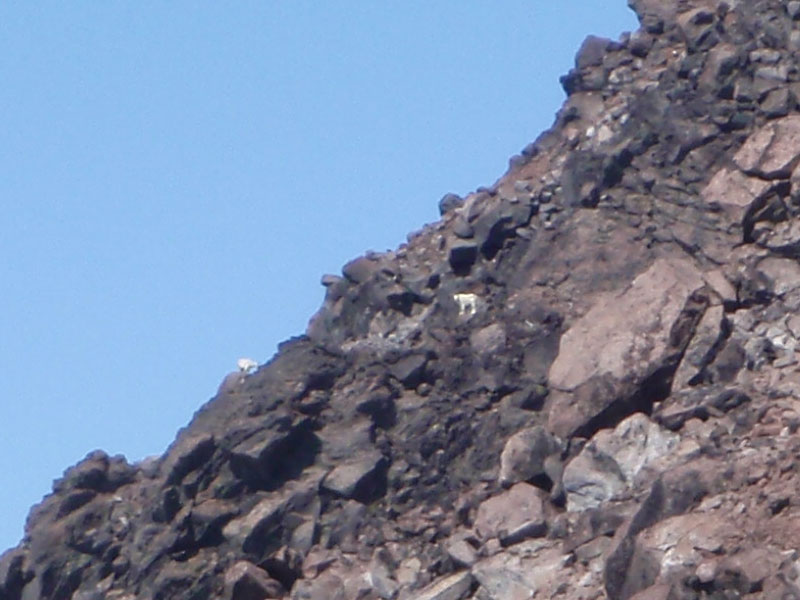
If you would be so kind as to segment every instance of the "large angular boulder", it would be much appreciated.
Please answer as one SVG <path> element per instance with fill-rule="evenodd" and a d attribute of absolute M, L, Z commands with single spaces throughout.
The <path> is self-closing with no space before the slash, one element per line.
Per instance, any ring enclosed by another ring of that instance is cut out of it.
<path fill-rule="evenodd" d="M 549 371 L 549 385 L 557 391 L 550 410 L 549 427 L 557 436 L 566 437 L 592 426 L 592 421 L 619 403 L 632 400 L 644 385 L 656 386 L 671 377 L 683 350 L 693 335 L 695 327 L 708 305 L 705 282 L 699 269 L 687 259 L 657 259 L 652 266 L 619 291 L 603 295 L 586 314 L 571 325 L 561 338 L 559 352 Z"/>
<path fill-rule="evenodd" d="M 509 545 L 530 537 L 537 537 L 542 535 L 546 532 L 542 495 L 539 489 L 525 483 L 518 483 L 505 492 L 482 503 L 478 510 L 474 525 L 477 532 L 483 539 L 498 538 L 503 545 Z"/>
<path fill-rule="evenodd" d="M 598 507 L 620 494 L 633 489 L 636 477 L 650 464 L 658 459 L 667 458 L 678 444 L 679 436 L 660 427 L 643 414 L 637 413 L 626 419 L 612 430 L 602 430 L 591 439 L 576 457 L 565 466 L 562 480 L 567 499 L 567 510 L 578 511 Z"/>

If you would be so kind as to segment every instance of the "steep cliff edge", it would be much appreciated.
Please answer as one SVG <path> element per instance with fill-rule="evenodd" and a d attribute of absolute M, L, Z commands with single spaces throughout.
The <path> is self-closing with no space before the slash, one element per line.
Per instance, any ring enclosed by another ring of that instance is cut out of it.
<path fill-rule="evenodd" d="M 160 459 L 132 465 L 97 451 L 66 471 L 49 496 L 31 510 L 22 544 L 0 557 L 0 600 L 273 599 L 526 600 L 531 598 L 673 600 L 683 599 L 800 598 L 800 503 L 793 496 L 800 483 L 800 375 L 796 352 L 800 335 L 800 87 L 800 1 L 630 0 L 642 27 L 617 41 L 588 37 L 576 56 L 576 67 L 561 80 L 568 97 L 553 127 L 511 161 L 509 171 L 492 188 L 441 200 L 442 220 L 415 233 L 395 252 L 365 255 L 345 265 L 341 276 L 325 276 L 326 299 L 304 335 L 284 343 L 275 358 L 252 374 L 231 374 Z"/>

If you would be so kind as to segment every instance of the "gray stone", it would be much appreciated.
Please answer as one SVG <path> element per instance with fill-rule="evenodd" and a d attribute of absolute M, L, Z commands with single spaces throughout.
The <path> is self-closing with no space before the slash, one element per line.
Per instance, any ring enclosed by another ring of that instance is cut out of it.
<path fill-rule="evenodd" d="M 733 94 L 734 98 L 739 102 L 748 103 L 753 101 L 756 99 L 757 95 L 753 85 L 753 81 L 748 77 L 740 77 L 735 84 Z"/>
<path fill-rule="evenodd" d="M 366 575 L 367 583 L 369 583 L 373 591 L 383 600 L 391 600 L 396 597 L 400 587 L 398 583 L 393 579 L 386 565 L 377 561 L 373 561 L 368 570 Z"/>
<path fill-rule="evenodd" d="M 535 477 L 545 474 L 544 464 L 548 456 L 560 450 L 559 444 L 548 431 L 539 425 L 531 428 L 520 431 L 509 438 L 501 455 L 501 463 L 499 477 L 500 485 L 508 485 L 529 480 Z"/>
<path fill-rule="evenodd" d="M 781 52 L 773 49 L 765 48 L 761 48 L 750 52 L 749 58 L 752 63 L 775 64 L 781 60 Z"/>
<path fill-rule="evenodd" d="M 643 414 L 637 413 L 621 422 L 614 430 L 601 430 L 564 469 L 562 480 L 567 498 L 567 508 L 571 511 L 579 511 L 597 507 L 632 487 L 638 474 L 648 465 L 660 458 L 668 456 L 678 445 L 679 436 L 659 427 Z"/>
<path fill-rule="evenodd" d="M 770 256 L 759 262 L 758 267 L 758 274 L 765 276 L 770 288 L 769 291 L 777 296 L 784 297 L 800 289 L 800 264 L 794 259 L 775 257 Z"/>
<path fill-rule="evenodd" d="M 414 353 L 402 357 L 389 368 L 390 373 L 408 389 L 414 389 L 421 381 L 427 359 L 425 355 L 420 353 Z"/>
<path fill-rule="evenodd" d="M 611 41 L 605 38 L 601 38 L 596 36 L 590 35 L 584 41 L 576 56 L 575 63 L 577 68 L 580 69 L 602 65 L 608 47 Z"/>
<path fill-rule="evenodd" d="M 703 7 L 692 9 L 679 15 L 677 20 L 691 48 L 706 48 L 710 47 L 708 43 L 710 37 L 714 35 L 715 14 L 712 12 Z"/>
<path fill-rule="evenodd" d="M 464 199 L 457 195 L 452 193 L 448 193 L 441 198 L 438 205 L 440 214 L 442 216 L 464 205 Z"/>
<path fill-rule="evenodd" d="M 270 459 L 275 453 L 280 451 L 284 446 L 291 433 L 287 428 L 273 429 L 269 428 L 258 429 L 243 441 L 235 445 L 231 450 L 231 454 L 237 459 L 241 461 L 246 461 L 250 464 L 255 464 L 259 462 L 264 462 Z"/>
<path fill-rule="evenodd" d="M 474 229 L 468 222 L 465 218 L 460 216 L 455 221 L 453 227 L 453 232 L 458 238 L 465 239 L 471 239 L 474 235 Z"/>
<path fill-rule="evenodd" d="M 168 484 L 178 483 L 189 473 L 198 468 L 207 461 L 216 449 L 214 435 L 205 433 L 197 434 L 181 434 L 168 451 L 161 470 L 166 474 L 166 480 Z"/>
<path fill-rule="evenodd" d="M 294 529 L 289 545 L 291 549 L 295 550 L 303 555 L 307 554 L 313 546 L 317 529 L 315 520 L 309 520 L 302 523 Z"/>
<path fill-rule="evenodd" d="M 700 378 L 704 375 L 703 371 L 713 358 L 715 349 L 719 347 L 725 335 L 725 322 L 724 309 L 720 304 L 709 308 L 698 325 L 697 330 L 685 352 L 678 368 L 674 376 L 671 390 L 675 392 L 700 382 Z"/>
<path fill-rule="evenodd" d="M 481 356 L 490 356 L 499 351 L 503 350 L 506 344 L 507 337 L 504 326 L 500 323 L 494 323 L 470 333 L 470 343 L 474 351 Z"/>
<path fill-rule="evenodd" d="M 223 526 L 239 513 L 239 509 L 234 502 L 214 499 L 210 499 L 197 503 L 192 507 L 189 517 L 193 530 L 195 538 L 204 542 L 217 536 Z"/>
<path fill-rule="evenodd" d="M 480 584 L 487 600 L 527 600 L 534 597 L 537 590 L 530 578 L 526 569 L 522 569 L 518 561 L 513 557 L 505 556 L 501 554 L 479 563 L 474 566 L 472 572 Z"/>
<path fill-rule="evenodd" d="M 20 600 L 42 600 L 41 580 L 39 578 L 35 578 L 28 582 L 21 591 Z"/>
<path fill-rule="evenodd" d="M 639 31 L 632 34 L 629 41 L 629 46 L 631 53 L 635 56 L 642 58 L 646 57 L 649 53 L 654 43 L 654 38 L 645 31 Z"/>
<path fill-rule="evenodd" d="M 285 591 L 280 583 L 273 579 L 264 571 L 248 561 L 240 561 L 229 567 L 224 576 L 225 592 L 224 600 L 259 600 L 283 598 Z"/>
<path fill-rule="evenodd" d="M 338 285 L 343 282 L 343 278 L 339 276 L 332 274 L 323 274 L 320 281 L 321 285 L 325 287 L 330 287 Z"/>
<path fill-rule="evenodd" d="M 351 261 L 344 266 L 342 270 L 344 276 L 351 281 L 358 284 L 364 283 L 373 277 L 374 274 L 379 270 L 380 266 L 378 262 L 369 258 L 362 256 Z"/>
<path fill-rule="evenodd" d="M 466 567 L 470 567 L 477 562 L 478 556 L 474 547 L 464 539 L 458 539 L 452 541 L 448 544 L 446 549 L 449 557 L 458 565 Z"/>
<path fill-rule="evenodd" d="M 303 509 L 313 500 L 315 492 L 315 486 L 301 482 L 290 482 L 278 491 L 270 493 L 254 506 L 246 515 L 230 521 L 222 530 L 223 536 L 233 545 L 241 548 L 246 552 L 255 551 L 264 543 L 271 532 L 277 528 L 284 514 L 289 511 Z"/>
<path fill-rule="evenodd" d="M 435 581 L 415 594 L 415 600 L 460 600 L 466 597 L 471 587 L 473 579 L 469 571 L 464 571 Z"/>
<path fill-rule="evenodd" d="M 567 507 L 569 511 L 579 511 L 600 506 L 626 489 L 626 480 L 619 466 L 612 458 L 598 450 L 591 442 L 581 452 L 565 466 L 562 478 L 564 490 L 567 498 Z"/>
<path fill-rule="evenodd" d="M 530 182 L 526 180 L 518 180 L 514 182 L 513 188 L 516 193 L 523 194 L 531 191 L 532 187 Z"/>
<path fill-rule="evenodd" d="M 381 485 L 380 480 L 388 465 L 385 457 L 379 451 L 374 451 L 337 466 L 326 476 L 322 483 L 322 487 L 342 497 L 366 502 L 373 498 Z"/>
<path fill-rule="evenodd" d="M 667 457 L 677 447 L 680 437 L 658 426 L 642 413 L 635 413 L 618 424 L 614 430 L 602 430 L 595 435 L 592 441 L 599 450 L 612 457 L 618 464 L 627 481 L 632 481 L 647 466 L 662 457 Z"/>
<path fill-rule="evenodd" d="M 779 88 L 769 92 L 760 105 L 762 112 L 769 118 L 777 118 L 786 116 L 794 106 L 794 100 L 790 91 L 785 88 Z"/>
<path fill-rule="evenodd" d="M 760 67 L 755 70 L 755 77 L 780 82 L 784 82 L 788 80 L 789 70 L 787 66 L 782 64 L 777 65 L 773 65 Z"/>
<path fill-rule="evenodd" d="M 346 595 L 344 583 L 341 578 L 331 573 L 323 573 L 318 578 L 311 580 L 300 580 L 292 589 L 291 600 L 349 600 Z"/>

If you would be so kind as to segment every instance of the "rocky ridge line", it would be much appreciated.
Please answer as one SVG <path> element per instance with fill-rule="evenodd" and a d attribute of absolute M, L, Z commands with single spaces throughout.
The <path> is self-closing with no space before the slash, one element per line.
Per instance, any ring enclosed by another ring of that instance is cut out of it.
<path fill-rule="evenodd" d="M 271 361 L 251 375 L 231 374 L 160 459 L 132 465 L 97 451 L 69 469 L 29 517 L 23 542 L 0 558 L 0 600 L 205 599 L 527 600 L 531 598 L 667 600 L 800 597 L 797 488 L 800 415 L 800 373 L 797 361 L 800 297 L 800 1 L 630 0 L 643 26 L 617 41 L 588 37 L 562 83 L 568 97 L 552 128 L 521 153 L 496 185 L 462 198 L 450 195 L 441 200 L 442 219 L 414 234 L 395 252 L 362 256 L 346 265 L 341 276 L 325 276 L 326 299 L 304 336 L 286 342 Z"/>

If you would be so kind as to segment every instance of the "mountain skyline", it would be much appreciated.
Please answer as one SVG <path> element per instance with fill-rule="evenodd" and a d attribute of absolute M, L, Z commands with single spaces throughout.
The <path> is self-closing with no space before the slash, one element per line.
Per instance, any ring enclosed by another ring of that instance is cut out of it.
<path fill-rule="evenodd" d="M 300 2 L 284 7 L 244 1 L 234 8 L 190 7 L 187 2 L 131 7 L 90 5 L 56 8 L 10 3 L 0 7 L 0 61 L 10 78 L 0 95 L 5 114 L 0 177 L 10 226 L 0 242 L 7 290 L 0 313 L 2 374 L 8 383 L 0 409 L 1 435 L 0 549 L 18 542 L 27 509 L 49 491 L 51 480 L 96 447 L 136 460 L 162 452 L 242 356 L 266 362 L 279 342 L 301 332 L 322 301 L 321 277 L 368 250 L 394 248 L 423 223 L 437 220 L 437 200 L 448 191 L 463 194 L 494 181 L 506 170 L 506 160 L 549 127 L 564 96 L 557 79 L 571 68 L 576 50 L 588 33 L 615 38 L 636 26 L 635 16 L 621 3 L 586 1 L 561 6 L 512 1 L 467 9 L 453 3 L 371 7 L 350 4 L 347 11 Z"/>

